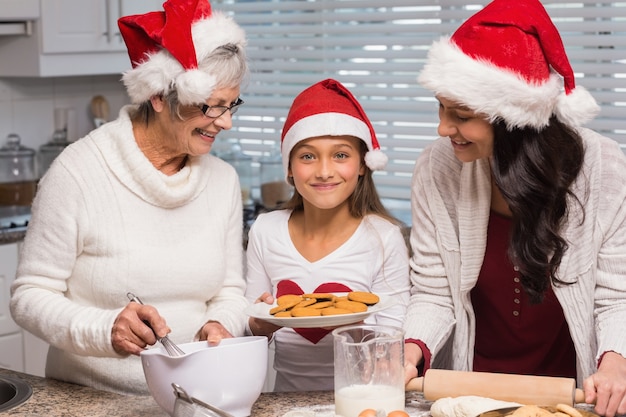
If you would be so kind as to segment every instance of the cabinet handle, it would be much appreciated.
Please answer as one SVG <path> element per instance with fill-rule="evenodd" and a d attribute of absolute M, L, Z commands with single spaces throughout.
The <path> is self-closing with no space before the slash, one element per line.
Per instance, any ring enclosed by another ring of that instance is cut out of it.
<path fill-rule="evenodd" d="M 121 1 L 117 1 L 117 13 L 115 10 L 116 5 L 114 0 L 105 0 L 106 10 L 107 34 L 107 41 L 109 44 L 113 43 L 115 36 L 117 32 L 117 20 L 119 16 L 121 9 Z"/>

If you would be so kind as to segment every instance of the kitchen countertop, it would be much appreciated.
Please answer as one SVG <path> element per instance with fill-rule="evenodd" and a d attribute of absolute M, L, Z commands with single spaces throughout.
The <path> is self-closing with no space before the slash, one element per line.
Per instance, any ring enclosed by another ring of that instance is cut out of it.
<path fill-rule="evenodd" d="M 26 233 L 28 223 L 30 219 L 30 207 L 24 206 L 6 206 L 0 205 L 0 244 L 8 244 L 18 242 L 22 240 Z"/>
<path fill-rule="evenodd" d="M 37 416 L 48 417 L 72 417 L 76 416 L 103 417 L 167 417 L 168 415 L 159 407 L 151 396 L 126 396 L 98 390 L 91 388 L 26 374 L 0 368 L 0 376 L 18 377 L 32 386 L 33 394 L 26 402 L 2 415 L 29 417 Z M 251 417 L 279 417 L 290 411 L 296 410 L 311 411 L 320 417 L 334 416 L 334 392 L 299 392 L 297 393 L 263 393 L 253 406 Z M 424 417 L 429 416 L 430 402 L 423 400 L 421 393 L 407 393 L 407 412 L 413 417 Z"/>
<path fill-rule="evenodd" d="M 26 228 L 22 228 L 18 229 L 8 229 L 0 230 L 0 244 L 9 244 L 18 242 L 22 241 L 25 236 L 26 232 Z"/>

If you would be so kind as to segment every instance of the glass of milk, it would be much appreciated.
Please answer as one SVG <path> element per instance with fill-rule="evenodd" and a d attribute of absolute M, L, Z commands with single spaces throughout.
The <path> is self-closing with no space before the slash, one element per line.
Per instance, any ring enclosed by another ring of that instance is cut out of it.
<path fill-rule="evenodd" d="M 332 332 L 334 341 L 334 377 L 335 415 L 343 417 L 358 417 L 359 413 L 365 409 L 384 410 L 385 415 L 393 410 L 405 410 L 404 368 L 404 331 L 399 327 L 379 325 L 358 324 L 337 328 Z"/>

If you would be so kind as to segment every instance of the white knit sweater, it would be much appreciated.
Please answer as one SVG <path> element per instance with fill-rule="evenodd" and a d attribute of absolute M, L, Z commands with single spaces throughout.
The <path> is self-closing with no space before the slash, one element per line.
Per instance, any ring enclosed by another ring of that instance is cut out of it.
<path fill-rule="evenodd" d="M 442 138 L 420 156 L 415 167 L 412 190 L 413 211 L 411 241 L 414 252 L 411 262 L 413 287 L 405 327 L 407 337 L 424 341 L 433 354 L 433 367 L 463 370 L 472 370 L 475 333 L 475 318 L 469 294 L 476 283 L 485 252 L 487 227 L 490 210 L 490 174 L 488 161 L 484 159 L 470 163 L 461 163 L 455 157 L 448 138 Z M 597 359 L 604 351 L 614 351 L 626 357 L 626 158 L 616 143 L 589 130 L 581 130 L 586 150 L 584 167 L 573 189 L 584 205 L 585 221 L 580 225 L 580 211 L 574 203 L 564 231 L 569 247 L 558 271 L 559 279 L 575 284 L 554 287 L 554 291 L 563 308 L 577 354 L 578 382 L 596 371 Z"/>
<path fill-rule="evenodd" d="M 99 128 L 70 146 L 56 159 L 41 182 L 32 209 L 32 216 L 20 256 L 17 277 L 12 287 L 11 312 L 17 324 L 50 343 L 46 372 L 49 377 L 127 394 L 148 394 L 139 356 L 121 357 L 111 347 L 111 330 L 115 318 L 129 301 L 126 295 L 130 290 L 146 303 L 155 306 L 172 329 L 171 338 L 178 343 L 193 341 L 196 334 L 208 319 L 219 321 L 235 336 L 242 335 L 247 317 L 243 312 L 248 303 L 244 296 L 245 282 L 242 269 L 242 214 L 240 189 L 236 172 L 230 165 L 211 155 L 191 158 L 183 169 L 175 175 L 167 176 L 155 169 L 136 145 L 127 109 L 123 108 L 118 119 Z"/>

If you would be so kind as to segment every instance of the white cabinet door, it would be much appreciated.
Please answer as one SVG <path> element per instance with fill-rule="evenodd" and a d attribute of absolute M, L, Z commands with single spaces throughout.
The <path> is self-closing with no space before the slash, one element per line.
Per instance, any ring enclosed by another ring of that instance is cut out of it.
<path fill-rule="evenodd" d="M 47 77 L 119 74 L 131 67 L 127 51 L 119 32 L 117 21 L 122 15 L 137 14 L 162 9 L 163 0 L 39 0 L 41 16 L 32 23 L 32 36 L 0 36 L 0 57 L 10 57 L 10 59 L 0 59 L 0 77 Z"/>
<path fill-rule="evenodd" d="M 0 336 L 0 368 L 8 369 L 20 372 L 24 372 L 24 357 L 22 347 L 22 334 L 19 332 L 8 335 Z"/>
<path fill-rule="evenodd" d="M 43 54 L 52 53 L 112 51 L 126 51 L 117 23 L 119 17 L 132 14 L 137 14 L 155 10 L 161 10 L 162 0 L 41 0 L 41 28 L 42 50 Z"/>
<path fill-rule="evenodd" d="M 9 309 L 10 291 L 10 285 L 14 280 L 17 266 L 18 256 L 18 243 L 11 244 L 0 244 L 0 367 L 17 371 L 24 372 L 24 365 L 23 342 L 21 329 L 11 318 Z"/>
<path fill-rule="evenodd" d="M 49 344 L 39 338 L 24 330 L 22 333 L 23 339 L 24 367 L 23 372 L 33 375 L 44 377 L 45 375 L 45 369 Z"/>
<path fill-rule="evenodd" d="M 108 20 L 110 12 L 108 8 L 109 2 L 105 0 L 41 0 L 41 29 L 42 53 L 82 52 L 116 50 L 122 50 L 123 46 L 113 32 L 109 34 Z"/>
<path fill-rule="evenodd" d="M 3 335 L 19 331 L 21 329 L 13 321 L 10 315 L 9 307 L 10 293 L 10 287 L 15 277 L 18 257 L 18 247 L 17 243 L 0 245 L 0 335 Z"/>
<path fill-rule="evenodd" d="M 126 16 L 136 14 L 141 14 L 150 11 L 163 10 L 162 6 L 165 0 L 122 0 L 119 2 L 119 6 L 121 9 L 119 13 L 120 16 Z"/>

